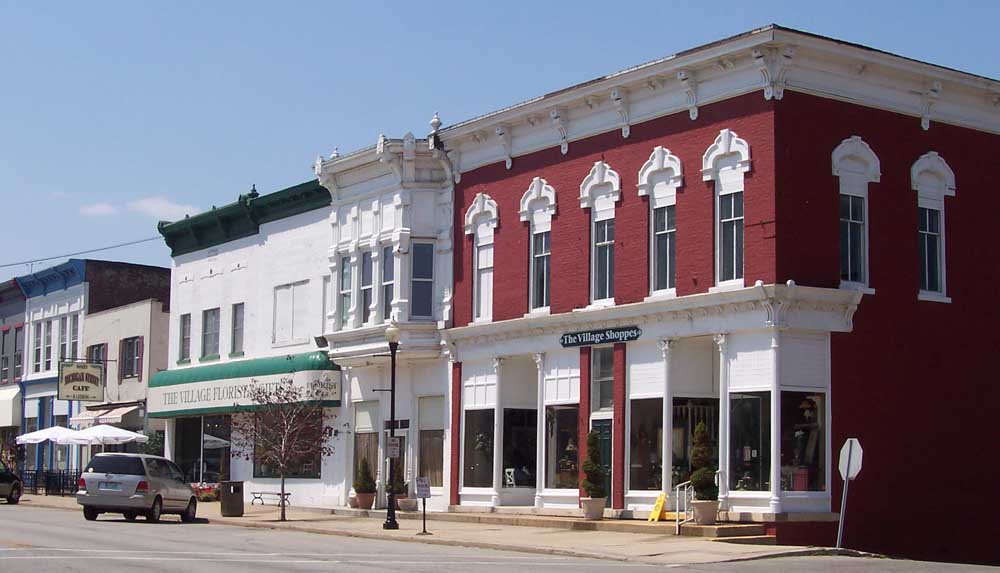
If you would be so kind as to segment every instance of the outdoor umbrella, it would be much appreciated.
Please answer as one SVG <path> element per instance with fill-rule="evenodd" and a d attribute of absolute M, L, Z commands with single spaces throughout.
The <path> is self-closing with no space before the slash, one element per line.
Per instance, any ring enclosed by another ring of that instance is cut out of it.
<path fill-rule="evenodd" d="M 84 445 L 98 445 L 121 444 L 129 442 L 136 442 L 143 443 L 148 441 L 148 437 L 144 435 L 108 425 L 96 425 L 77 432 L 69 439 L 69 443 Z"/>
<path fill-rule="evenodd" d="M 69 441 L 78 433 L 76 431 L 60 426 L 53 426 L 44 429 L 24 434 L 16 437 L 16 444 L 38 444 L 47 441 L 51 441 L 58 444 L 68 444 L 73 442 Z"/>

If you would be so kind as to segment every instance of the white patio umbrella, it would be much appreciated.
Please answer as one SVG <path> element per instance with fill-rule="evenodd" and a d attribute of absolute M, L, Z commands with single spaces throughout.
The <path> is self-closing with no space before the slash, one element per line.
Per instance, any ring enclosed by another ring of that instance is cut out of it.
<path fill-rule="evenodd" d="M 16 437 L 16 444 L 38 444 L 47 441 L 51 441 L 57 444 L 68 444 L 73 442 L 69 441 L 79 432 L 60 426 L 52 426 L 43 429 L 21 435 Z"/>
<path fill-rule="evenodd" d="M 98 445 L 121 444 L 131 442 L 135 442 L 144 443 L 148 441 L 148 437 L 144 435 L 108 425 L 96 425 L 74 433 L 76 434 L 69 438 L 69 443 L 84 445 Z"/>

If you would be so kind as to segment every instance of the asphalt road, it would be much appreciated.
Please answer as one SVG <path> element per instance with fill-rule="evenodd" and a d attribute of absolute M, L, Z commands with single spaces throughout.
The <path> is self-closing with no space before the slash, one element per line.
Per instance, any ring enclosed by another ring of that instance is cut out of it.
<path fill-rule="evenodd" d="M 114 515 L 104 515 L 96 522 L 86 522 L 80 512 L 0 504 L 0 571 L 6 573 L 33 572 L 131 572 L 141 569 L 147 572 L 201 572 L 222 573 L 256 571 L 316 571 L 365 572 L 390 570 L 407 572 L 483 572 L 525 573 L 539 571 L 569 572 L 642 571 L 662 570 L 667 567 L 403 542 L 374 540 L 199 523 L 182 524 L 167 515 L 160 524 L 129 523 Z M 979 569 L 938 564 L 842 557 L 774 558 L 736 563 L 693 566 L 668 566 L 671 570 L 717 572 L 737 570 L 751 572 L 794 571 L 808 572 L 917 571 L 961 571 Z"/>

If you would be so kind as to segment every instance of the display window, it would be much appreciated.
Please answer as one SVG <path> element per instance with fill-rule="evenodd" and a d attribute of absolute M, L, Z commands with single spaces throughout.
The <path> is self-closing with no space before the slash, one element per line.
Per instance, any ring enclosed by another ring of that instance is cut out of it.
<path fill-rule="evenodd" d="M 494 409 L 484 409 L 482 410 L 470 410 L 465 412 L 464 463 L 464 487 L 493 487 Z"/>
<path fill-rule="evenodd" d="M 579 431 L 579 405 L 574 405 L 550 406 L 546 407 L 546 442 L 545 446 L 546 460 L 546 476 L 545 487 L 552 489 L 579 489 L 579 469 L 578 465 L 579 455 L 578 447 Z"/>
<path fill-rule="evenodd" d="M 782 491 L 826 491 L 826 397 L 824 393 L 782 391 L 781 396 L 781 469 Z"/>
<path fill-rule="evenodd" d="M 770 408 L 771 392 L 730 393 L 730 472 L 729 481 L 730 489 L 736 491 L 768 491 L 770 487 L 770 449 L 771 445 L 770 432 L 771 425 Z"/>
<path fill-rule="evenodd" d="M 631 400 L 629 466 L 629 490 L 660 490 L 662 486 L 663 419 L 662 398 Z"/>
<path fill-rule="evenodd" d="M 503 426 L 503 487 L 535 487 L 536 465 L 537 453 L 536 449 L 537 439 L 537 411 L 533 409 L 504 409 Z"/>

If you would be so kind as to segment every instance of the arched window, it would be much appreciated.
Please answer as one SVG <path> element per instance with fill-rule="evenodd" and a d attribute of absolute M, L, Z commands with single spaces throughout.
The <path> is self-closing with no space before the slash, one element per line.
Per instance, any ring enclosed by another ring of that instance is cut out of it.
<path fill-rule="evenodd" d="M 935 152 L 928 152 L 920 157 L 911 168 L 911 186 L 918 194 L 918 234 L 920 261 L 920 282 L 918 299 L 942 302 L 951 302 L 946 293 L 945 236 L 945 196 L 955 196 L 955 174 L 944 160 Z"/>
<path fill-rule="evenodd" d="M 716 231 L 715 244 L 716 289 L 740 288 L 744 286 L 743 274 L 744 216 L 744 174 L 749 171 L 751 158 L 749 144 L 729 129 L 723 129 L 703 156 L 702 180 L 715 182 Z"/>
<path fill-rule="evenodd" d="M 620 176 L 609 165 L 602 161 L 597 161 L 580 186 L 580 206 L 591 210 L 591 272 L 592 279 L 591 303 L 602 305 L 614 304 L 614 252 L 615 230 L 615 207 L 620 198 Z"/>
<path fill-rule="evenodd" d="M 490 321 L 492 317 L 493 287 L 493 246 L 494 230 L 498 223 L 498 211 L 496 203 L 487 194 L 479 193 L 474 199 L 465 216 L 465 234 L 473 236 L 473 305 L 475 321 Z"/>
<path fill-rule="evenodd" d="M 840 249 L 840 274 L 842 287 L 868 290 L 870 284 L 868 246 L 868 183 L 880 181 L 880 163 L 878 158 L 869 146 L 858 136 L 853 136 L 842 141 L 832 153 L 832 167 L 833 175 L 839 177 Z"/>
<path fill-rule="evenodd" d="M 639 196 L 649 196 L 651 230 L 650 245 L 650 293 L 670 296 L 674 294 L 676 281 L 676 227 L 675 223 L 676 191 L 684 183 L 680 159 L 665 148 L 657 145 L 639 172 L 638 181 L 638 190 Z"/>
<path fill-rule="evenodd" d="M 550 307 L 550 278 L 551 274 L 550 257 L 551 235 L 551 220 L 556 208 L 556 196 L 554 190 L 543 178 L 535 177 L 522 197 L 520 204 L 520 220 L 529 223 L 530 228 L 529 277 L 529 307 L 532 312 L 545 312 Z"/>

